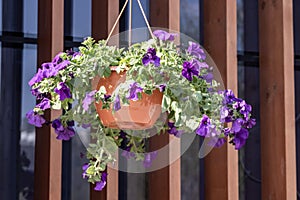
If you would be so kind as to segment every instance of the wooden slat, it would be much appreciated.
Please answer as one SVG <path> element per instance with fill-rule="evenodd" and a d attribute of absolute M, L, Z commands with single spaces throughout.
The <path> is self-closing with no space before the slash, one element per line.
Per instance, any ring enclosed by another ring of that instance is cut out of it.
<path fill-rule="evenodd" d="M 237 94 L 237 38 L 236 1 L 228 0 L 204 0 L 204 46 L 215 62 L 220 72 L 226 88 L 230 88 Z M 219 149 L 214 149 L 205 159 L 205 199 L 209 200 L 222 199 L 234 200 L 238 199 L 238 154 L 231 145 L 228 144 Z"/>
<path fill-rule="evenodd" d="M 181 200 L 181 189 L 180 185 L 181 181 L 180 174 L 180 158 L 170 165 L 159 170 L 149 173 L 149 200 L 155 200 L 160 199 Z M 152 27 L 158 27 L 165 28 L 177 31 L 180 31 L 180 0 L 150 0 L 150 23 Z M 158 136 L 155 136 L 150 139 L 150 150 L 156 150 L 164 146 L 168 145 L 170 141 L 174 138 L 166 133 Z M 169 148 L 169 155 L 165 159 L 171 160 L 175 152 L 178 154 L 180 153 L 180 146 L 179 142 L 175 145 Z M 171 154 L 173 151 L 173 155 Z"/>
<path fill-rule="evenodd" d="M 61 141 L 56 140 L 54 130 L 48 125 L 46 125 L 41 128 L 36 129 L 35 165 L 35 180 L 34 199 L 57 200 L 61 199 L 61 172 L 62 162 L 61 158 L 62 154 L 62 145 Z M 64 31 L 63 27 L 64 5 L 63 1 L 59 0 L 38 0 L 38 61 L 39 67 L 43 62 L 50 61 L 59 52 L 63 50 L 63 41 Z M 59 111 L 50 111 L 45 114 L 46 120 L 52 120 L 58 117 L 62 113 Z"/>
<path fill-rule="evenodd" d="M 92 0 L 92 37 L 97 40 L 106 39 L 114 23 L 117 18 L 119 11 L 119 0 Z M 118 171 L 109 167 L 108 167 L 107 171 L 108 175 L 107 186 L 103 191 L 99 192 L 93 190 L 94 185 L 90 185 L 90 200 L 117 200 L 119 192 L 118 191 L 119 187 L 118 186 Z M 119 30 L 118 25 L 112 34 L 117 34 Z"/>
<path fill-rule="evenodd" d="M 109 32 L 111 29 L 116 20 L 119 13 L 119 1 L 117 0 L 100 0 L 102 1 L 96 0 L 92 0 L 92 37 L 97 40 L 104 39 L 108 36 Z M 119 31 L 118 25 L 114 30 L 113 34 L 117 34 Z"/>
<path fill-rule="evenodd" d="M 295 121 L 294 80 L 294 60 L 293 37 L 293 0 L 259 0 L 259 7 L 260 65 L 260 80 L 261 122 L 261 133 L 262 177 L 262 199 L 271 199 L 296 200 L 296 171 L 295 148 Z"/>

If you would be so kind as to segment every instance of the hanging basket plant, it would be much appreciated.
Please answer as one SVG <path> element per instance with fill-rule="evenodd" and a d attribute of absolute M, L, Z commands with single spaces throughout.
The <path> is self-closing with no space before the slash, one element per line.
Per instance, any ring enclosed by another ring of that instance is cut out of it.
<path fill-rule="evenodd" d="M 145 152 L 145 140 L 126 133 L 135 130 L 141 130 L 146 135 L 151 131 L 163 132 L 179 137 L 183 134 L 194 134 L 211 139 L 213 146 L 220 147 L 227 141 L 239 149 L 245 144 L 249 131 L 255 124 L 255 120 L 251 116 L 251 106 L 241 99 L 236 97 L 231 90 L 219 90 L 219 84 L 213 77 L 212 69 L 206 62 L 206 54 L 199 44 L 190 41 L 188 48 L 181 50 L 173 42 L 177 35 L 159 30 L 154 32 L 155 38 L 131 45 L 128 49 L 120 49 L 114 46 L 108 46 L 105 41 L 96 42 L 91 38 L 87 38 L 79 48 L 79 52 L 69 51 L 60 53 L 50 62 L 44 63 L 37 73 L 29 82 L 32 94 L 37 97 L 39 103 L 26 115 L 30 124 L 40 127 L 49 124 L 54 128 L 58 140 L 68 140 L 75 135 L 76 126 L 96 131 L 91 136 L 95 142 L 89 146 L 87 156 L 90 161 L 83 166 L 83 177 L 96 184 L 95 190 L 100 190 L 105 186 L 107 175 L 105 171 L 107 164 L 116 161 L 114 154 L 122 142 L 126 142 L 126 157 L 131 157 L 141 161 L 146 167 L 152 164 L 147 153 L 142 157 L 140 153 Z M 49 122 L 43 117 L 46 109 L 64 109 L 63 113 L 59 118 Z M 162 124 L 161 128 L 154 129 L 158 123 Z M 168 118 L 160 119 L 163 112 Z"/>

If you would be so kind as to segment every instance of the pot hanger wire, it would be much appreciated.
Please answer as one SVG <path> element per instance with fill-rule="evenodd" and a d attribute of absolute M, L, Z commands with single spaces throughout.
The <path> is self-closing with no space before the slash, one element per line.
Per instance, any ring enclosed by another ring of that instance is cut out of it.
<path fill-rule="evenodd" d="M 132 32 L 131 34 L 132 28 L 132 1 L 134 0 L 126 0 L 123 7 L 122 8 L 111 30 L 106 40 L 106 45 L 116 27 L 121 17 L 125 10 L 128 3 L 129 1 L 129 34 L 128 38 L 129 42 L 128 42 L 130 47 L 131 46 L 132 36 Z M 151 29 L 149 22 L 147 18 L 144 10 L 140 1 L 141 0 L 136 0 L 139 6 L 140 10 L 141 11 L 145 22 L 152 38 L 154 39 L 155 38 Z"/>

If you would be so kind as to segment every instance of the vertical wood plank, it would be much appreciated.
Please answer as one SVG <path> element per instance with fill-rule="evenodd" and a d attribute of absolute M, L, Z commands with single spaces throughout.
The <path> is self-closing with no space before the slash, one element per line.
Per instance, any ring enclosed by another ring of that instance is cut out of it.
<path fill-rule="evenodd" d="M 165 199 L 176 200 L 181 200 L 181 193 L 180 162 L 180 158 L 170 165 L 163 168 L 159 170 L 149 173 L 149 200 Z M 158 27 L 165 28 L 177 31 L 180 31 L 180 0 L 163 0 L 165 1 L 157 0 L 150 0 L 150 23 L 152 27 Z M 150 139 L 150 150 L 156 150 L 164 146 L 168 145 L 170 141 L 174 138 L 166 133 L 165 134 L 157 135 Z M 180 144 L 179 142 L 169 149 L 169 155 L 165 159 L 172 160 L 172 156 L 174 156 L 175 150 L 178 155 L 180 152 Z M 173 155 L 171 154 L 173 151 Z"/>
<path fill-rule="evenodd" d="M 296 182 L 295 137 L 295 115 L 294 84 L 294 60 L 293 37 L 293 0 L 259 0 L 259 7 L 260 65 L 260 83 L 261 119 L 261 133 L 262 177 L 262 199 L 271 199 L 296 200 Z"/>
<path fill-rule="evenodd" d="M 204 46 L 215 62 L 221 74 L 225 87 L 233 90 L 237 94 L 237 34 L 236 1 L 228 0 L 204 0 Z M 231 145 L 228 144 L 219 149 L 215 148 L 205 159 L 205 199 L 212 200 L 218 199 L 237 200 L 238 198 L 238 154 Z"/>
<path fill-rule="evenodd" d="M 62 146 L 61 141 L 56 140 L 54 130 L 48 125 L 46 125 L 41 128 L 36 128 L 35 167 L 35 181 L 34 199 L 44 199 L 57 200 L 61 199 L 61 172 L 62 162 L 61 158 L 62 154 Z M 63 20 L 64 12 L 64 3 L 60 0 L 38 0 L 38 62 L 39 66 L 44 62 L 51 60 L 57 53 L 63 50 L 64 26 Z M 45 113 L 45 118 L 48 120 L 52 120 L 61 115 L 61 111 L 49 111 Z"/>
<path fill-rule="evenodd" d="M 92 37 L 97 40 L 106 39 L 119 13 L 119 0 L 92 0 Z M 118 170 L 109 167 L 107 168 L 108 178 L 106 187 L 103 191 L 99 192 L 93 190 L 94 185 L 90 185 L 90 200 L 118 200 L 118 189 L 119 191 L 118 182 Z M 118 25 L 112 34 L 115 34 L 119 32 Z"/>

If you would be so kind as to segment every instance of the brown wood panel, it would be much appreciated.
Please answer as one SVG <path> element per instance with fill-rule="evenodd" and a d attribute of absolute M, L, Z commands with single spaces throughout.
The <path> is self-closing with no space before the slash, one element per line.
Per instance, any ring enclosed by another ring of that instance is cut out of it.
<path fill-rule="evenodd" d="M 107 37 L 116 20 L 119 13 L 119 0 L 92 0 L 92 37 L 97 40 L 104 39 Z M 117 200 L 119 192 L 118 191 L 119 187 L 118 186 L 118 170 L 113 169 L 109 167 L 107 168 L 108 177 L 107 184 L 104 190 L 99 192 L 93 190 L 94 185 L 90 185 L 90 200 Z M 113 35 L 119 32 L 118 25 L 114 30 Z"/>
<path fill-rule="evenodd" d="M 61 172 L 62 162 L 61 158 L 62 154 L 62 142 L 55 139 L 56 135 L 50 125 L 46 125 L 41 128 L 36 129 L 35 163 L 35 172 L 34 199 L 57 200 L 61 199 Z M 64 31 L 63 27 L 64 5 L 63 1 L 59 0 L 39 0 L 38 3 L 38 65 L 40 66 L 43 62 L 50 61 L 59 52 L 63 50 L 63 41 Z M 58 117 L 61 113 L 61 111 L 49 111 L 45 113 L 46 120 L 52 120 Z"/>
<path fill-rule="evenodd" d="M 259 7 L 260 65 L 260 98 L 261 106 L 260 110 L 261 118 L 261 133 L 262 177 L 262 199 L 271 199 L 296 200 L 296 171 L 295 148 L 295 115 L 294 84 L 294 60 L 293 37 L 293 0 L 259 0 Z"/>
<path fill-rule="evenodd" d="M 119 1 L 117 0 L 92 0 L 92 37 L 96 39 L 96 40 L 105 39 L 108 35 L 116 20 L 119 13 Z M 119 32 L 119 30 L 118 25 L 114 30 L 113 34 L 115 34 Z"/>
<path fill-rule="evenodd" d="M 180 162 L 180 158 L 170 165 L 156 171 L 148 173 L 149 181 L 149 193 L 149 200 L 181 200 L 181 193 Z M 150 23 L 152 27 L 159 27 L 173 30 L 180 31 L 180 0 L 150 0 Z M 166 133 L 165 134 L 157 135 L 150 139 L 150 151 L 156 150 L 164 146 L 168 145 L 171 140 L 175 138 Z M 165 159 L 173 160 L 172 157 L 175 151 L 178 155 L 180 152 L 180 146 L 179 142 L 170 148 L 169 153 Z M 173 152 L 173 154 L 170 153 Z"/>
<path fill-rule="evenodd" d="M 237 94 L 237 34 L 236 1 L 228 0 L 204 0 L 204 46 L 215 62 L 221 74 L 225 87 L 233 90 Z M 238 153 L 234 150 L 233 146 L 228 144 L 219 149 L 215 149 L 205 157 L 205 199 L 211 200 L 222 199 L 234 200 L 238 198 Z"/>

